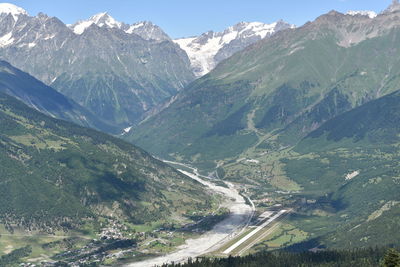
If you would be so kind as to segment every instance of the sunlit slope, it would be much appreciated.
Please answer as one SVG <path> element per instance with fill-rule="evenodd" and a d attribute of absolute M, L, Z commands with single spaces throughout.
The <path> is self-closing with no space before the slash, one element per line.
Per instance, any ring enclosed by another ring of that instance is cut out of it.
<path fill-rule="evenodd" d="M 398 245 L 399 236 L 397 230 L 400 226 L 399 214 L 400 210 L 400 167 L 398 163 L 400 159 L 400 91 L 396 92 L 363 105 L 351 111 L 345 113 L 325 123 L 317 130 L 311 133 L 294 148 L 295 155 L 284 160 L 287 176 L 303 186 L 305 198 L 318 200 L 315 205 L 310 205 L 302 210 L 305 216 L 296 218 L 298 224 L 307 231 L 321 234 L 321 242 L 330 246 L 344 247 L 386 245 Z"/>
<path fill-rule="evenodd" d="M 340 114 L 364 103 L 398 89 L 400 73 L 399 49 L 400 33 L 394 17 L 397 13 L 383 14 L 374 19 L 363 16 L 350 16 L 335 12 L 331 12 L 296 30 L 288 30 L 277 33 L 274 37 L 261 41 L 256 44 L 224 61 L 209 74 L 194 82 L 181 92 L 168 107 L 133 130 L 127 138 L 153 153 L 165 156 L 181 157 L 192 160 L 203 161 L 212 161 L 236 156 L 260 141 L 264 141 L 264 145 L 279 148 L 295 144 L 310 132 L 316 129 L 324 122 Z"/>
<path fill-rule="evenodd" d="M 102 133 L 48 117 L 30 108 L 21 102 L 0 92 L 0 181 L 1 185 L 0 190 L 0 222 L 8 228 L 21 227 L 26 229 L 51 231 L 55 229 L 79 229 L 85 223 L 96 224 L 101 217 L 139 224 L 168 218 L 169 221 L 177 220 L 190 211 L 209 208 L 209 197 L 203 190 L 201 185 L 148 155 L 147 153 L 125 142 Z"/>

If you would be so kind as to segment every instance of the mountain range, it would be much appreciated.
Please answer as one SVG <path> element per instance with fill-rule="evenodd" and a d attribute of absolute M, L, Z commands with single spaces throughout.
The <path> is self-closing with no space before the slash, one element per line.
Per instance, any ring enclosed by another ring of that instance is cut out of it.
<path fill-rule="evenodd" d="M 123 23 L 117 21 L 113 18 L 106 12 L 95 15 L 86 20 L 80 21 L 72 25 L 66 25 L 75 33 L 79 35 L 83 34 L 88 28 L 94 25 L 103 28 L 114 29 L 118 29 L 123 31 L 128 34 L 135 34 L 146 40 L 152 40 L 160 42 L 165 41 L 171 41 L 170 37 L 159 27 L 150 22 L 146 21 L 140 22 L 130 25 Z"/>
<path fill-rule="evenodd" d="M 10 62 L 14 66 L 26 72 L 65 95 L 95 114 L 106 123 L 115 125 L 122 129 L 136 124 L 145 118 L 151 110 L 166 102 L 197 76 L 205 74 L 219 62 L 251 44 L 280 30 L 294 27 L 282 21 L 268 25 L 261 23 L 240 23 L 220 33 L 209 32 L 196 38 L 173 40 L 158 26 L 146 21 L 130 25 L 117 21 L 106 12 L 97 14 L 86 20 L 82 20 L 68 26 L 56 18 L 40 13 L 36 16 L 31 16 L 23 9 L 13 5 L 2 3 L 0 7 L 0 59 Z"/>
<path fill-rule="evenodd" d="M 347 14 L 332 11 L 301 27 L 281 31 L 250 46 L 218 64 L 211 72 L 190 84 L 175 97 L 168 107 L 144 121 L 124 137 L 153 153 L 165 158 L 178 159 L 193 163 L 223 179 L 247 185 L 249 195 L 253 200 L 262 202 L 263 197 L 286 191 L 290 198 L 294 196 L 305 201 L 287 221 L 289 225 L 302 232 L 308 238 L 291 248 L 302 250 L 330 247 L 347 248 L 398 244 L 398 237 L 395 233 L 399 225 L 398 140 L 400 64 L 399 58 L 400 26 L 399 20 L 400 4 L 396 0 L 390 7 L 376 16 L 369 12 L 351 12 Z M 269 245 L 260 245 L 260 250 Z"/>
<path fill-rule="evenodd" d="M 294 145 L 311 131 L 316 129 L 324 122 L 344 112 L 371 100 L 397 90 L 400 76 L 397 68 L 399 61 L 397 57 L 399 32 L 398 11 L 396 4 L 389 12 L 383 12 L 373 19 L 366 15 L 347 15 L 334 11 L 321 16 L 314 21 L 298 28 L 279 32 L 269 38 L 264 39 L 222 62 L 209 74 L 193 82 L 177 95 L 169 106 L 154 116 L 148 119 L 130 133 L 127 138 L 153 153 L 165 156 L 179 156 L 191 161 L 214 161 L 237 156 L 245 150 L 259 143 L 278 148 Z"/>
<path fill-rule="evenodd" d="M 130 26 L 117 23 L 107 13 L 95 15 L 87 21 L 83 21 L 69 27 L 58 19 L 41 13 L 34 17 L 30 16 L 22 9 L 9 4 L 0 4 L 0 49 L 1 59 L 6 60 L 16 67 L 28 73 L 67 96 L 97 115 L 101 119 L 109 123 L 122 127 L 131 125 L 139 121 L 144 112 L 172 96 L 194 78 L 187 55 L 156 26 L 150 23 L 135 24 Z"/>
<path fill-rule="evenodd" d="M 399 153 L 400 141 L 400 3 L 396 0 L 380 14 L 370 11 L 329 12 L 300 27 L 281 21 L 270 24 L 255 22 L 241 22 L 221 32 L 208 32 L 199 36 L 172 40 L 159 26 L 147 21 L 130 24 L 119 22 L 106 13 L 100 13 L 70 25 L 41 13 L 32 17 L 23 9 L 10 4 L 0 4 L 0 203 L 0 249 L 13 231 L 29 234 L 28 241 L 12 235 L 13 241 L 35 243 L 35 257 L 43 250 L 54 259 L 67 259 L 77 263 L 84 250 L 86 259 L 93 260 L 94 247 L 99 249 L 96 255 L 105 255 L 101 242 L 127 241 L 130 247 L 137 241 L 143 241 L 141 250 L 128 250 L 132 257 L 155 251 L 170 252 L 173 246 L 183 243 L 190 227 L 199 227 L 224 217 L 224 204 L 218 196 L 213 196 L 199 183 L 151 156 L 170 160 L 171 165 L 200 172 L 223 187 L 235 185 L 254 203 L 258 213 L 283 206 L 291 212 L 275 226 L 277 230 L 253 247 L 253 251 L 286 247 L 294 251 L 399 245 L 400 185 Z M 63 240 L 49 242 L 43 232 L 61 237 L 63 232 L 72 234 Z M 105 229 L 112 232 L 110 240 L 96 240 Z"/>

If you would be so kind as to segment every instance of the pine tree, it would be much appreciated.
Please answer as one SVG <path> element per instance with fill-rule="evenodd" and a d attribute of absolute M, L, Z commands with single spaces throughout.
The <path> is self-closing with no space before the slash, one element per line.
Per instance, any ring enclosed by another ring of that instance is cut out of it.
<path fill-rule="evenodd" d="M 400 267 L 400 253 L 394 249 L 389 249 L 384 258 L 383 262 L 383 266 L 386 267 Z"/>

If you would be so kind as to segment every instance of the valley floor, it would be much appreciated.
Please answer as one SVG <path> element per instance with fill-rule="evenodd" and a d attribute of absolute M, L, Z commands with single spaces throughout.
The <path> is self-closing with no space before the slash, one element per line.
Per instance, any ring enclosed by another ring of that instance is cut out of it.
<path fill-rule="evenodd" d="M 230 215 L 225 219 L 213 227 L 212 230 L 195 239 L 188 239 L 185 244 L 179 247 L 177 251 L 160 257 L 150 259 L 126 265 L 133 267 L 139 266 L 141 267 L 159 265 L 166 263 L 185 261 L 189 257 L 194 258 L 215 250 L 216 250 L 231 240 L 243 231 L 249 223 L 254 213 L 254 207 L 247 204 L 243 196 L 239 194 L 238 190 L 232 183 L 227 183 L 228 187 L 218 186 L 194 174 L 181 170 L 182 173 L 196 180 L 216 192 L 225 196 L 227 200 L 224 204 L 230 211 Z"/>

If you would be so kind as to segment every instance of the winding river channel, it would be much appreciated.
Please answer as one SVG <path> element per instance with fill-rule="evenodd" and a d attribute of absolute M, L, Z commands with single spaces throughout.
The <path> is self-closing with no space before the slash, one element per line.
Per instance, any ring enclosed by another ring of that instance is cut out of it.
<path fill-rule="evenodd" d="M 226 202 L 222 205 L 230 210 L 230 215 L 225 219 L 214 226 L 213 229 L 194 239 L 189 239 L 174 252 L 165 255 L 126 265 L 126 266 L 137 267 L 151 267 L 168 263 L 175 262 L 175 263 L 184 261 L 190 257 L 194 258 L 217 249 L 226 243 L 234 237 L 246 226 L 247 226 L 254 212 L 254 207 L 247 205 L 245 200 L 239 193 L 232 183 L 226 183 L 229 188 L 218 186 L 209 181 L 200 177 L 197 172 L 192 173 L 185 171 L 179 170 L 184 174 L 199 182 L 215 192 L 226 196 Z"/>

